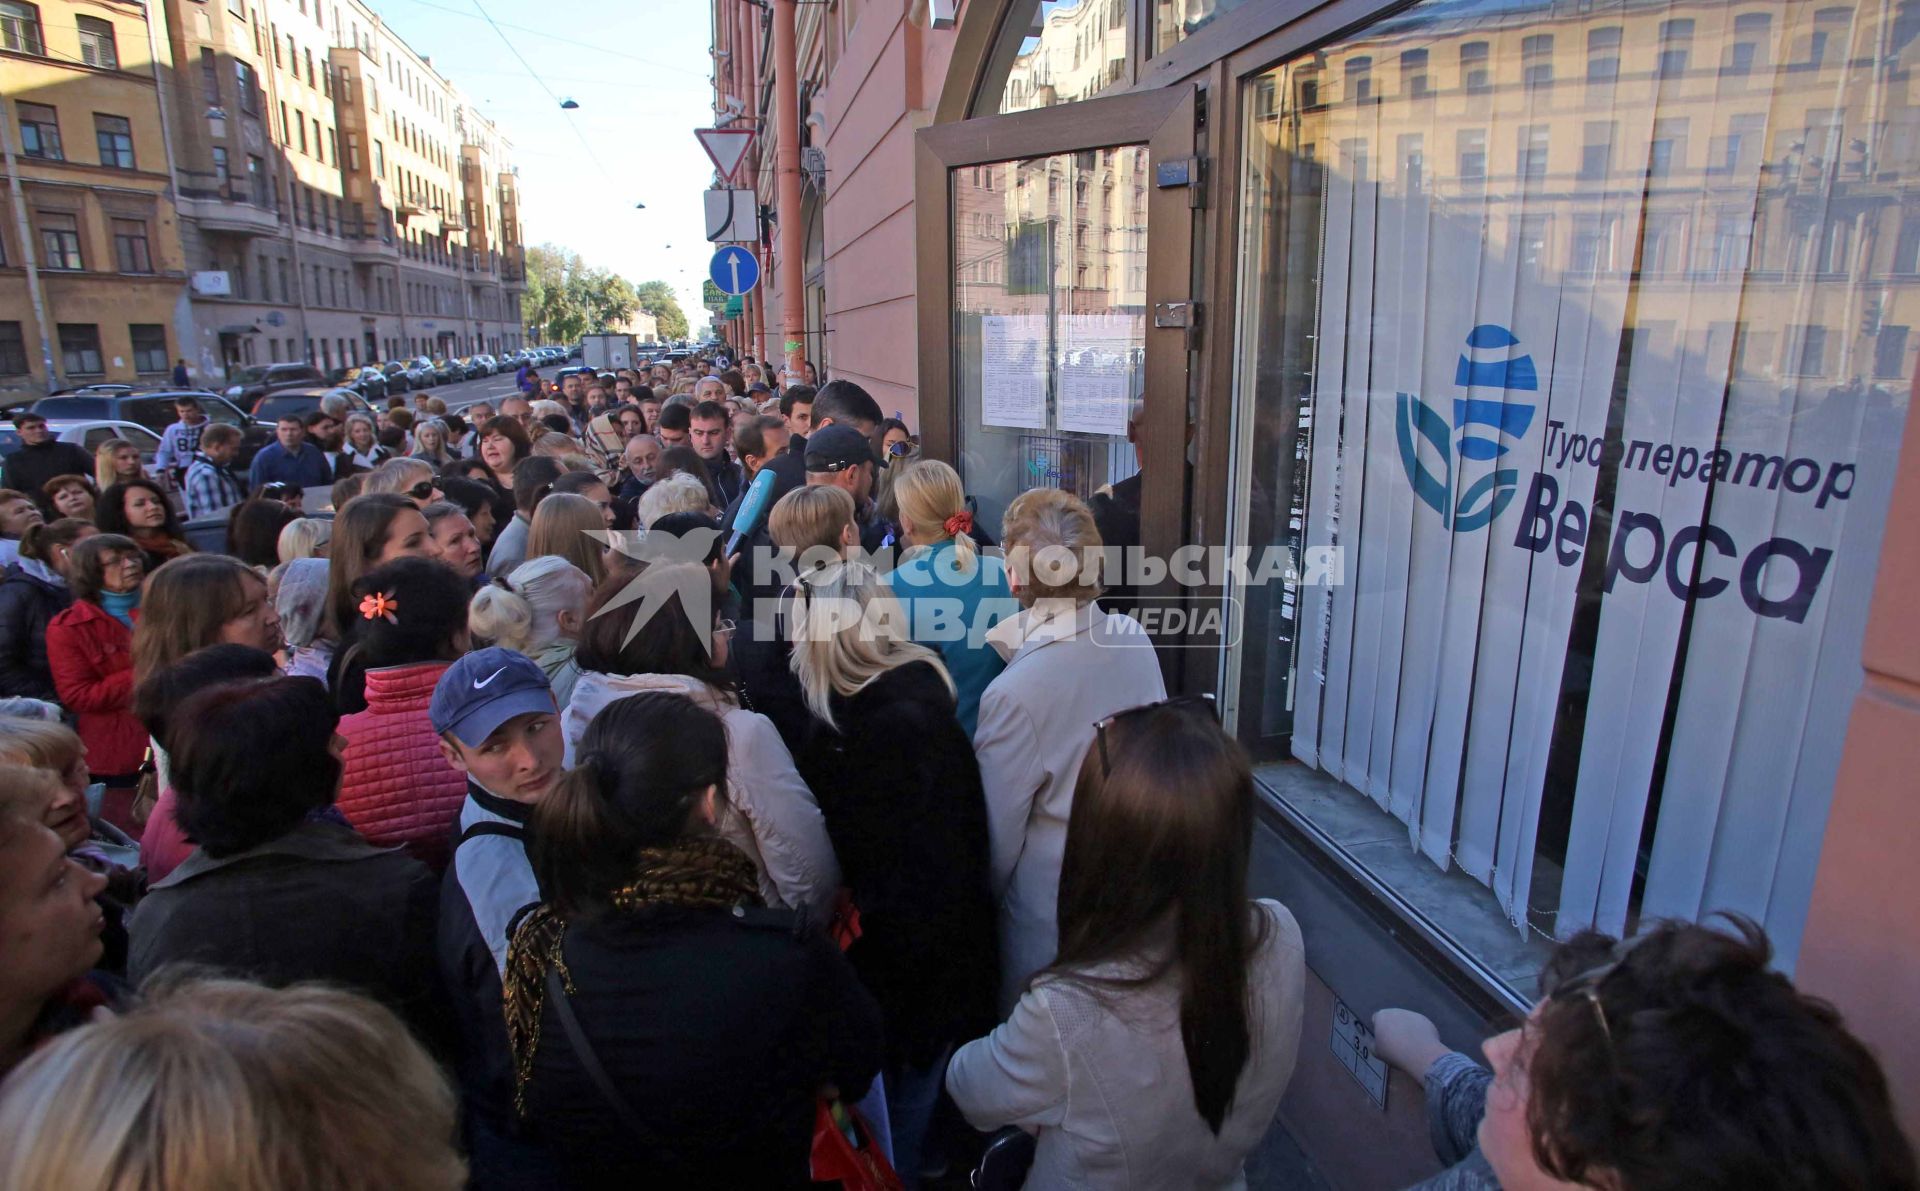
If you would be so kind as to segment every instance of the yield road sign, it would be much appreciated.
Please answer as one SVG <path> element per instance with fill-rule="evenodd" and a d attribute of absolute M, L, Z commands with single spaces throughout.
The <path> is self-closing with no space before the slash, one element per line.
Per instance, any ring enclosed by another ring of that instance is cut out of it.
<path fill-rule="evenodd" d="M 697 138 L 724 181 L 731 181 L 755 137 L 751 128 L 708 128 L 694 130 Z"/>
<path fill-rule="evenodd" d="M 736 245 L 723 248 L 715 253 L 710 262 L 709 276 L 722 292 L 731 295 L 743 294 L 753 289 L 759 279 L 760 267 L 756 257 L 749 251 Z"/>

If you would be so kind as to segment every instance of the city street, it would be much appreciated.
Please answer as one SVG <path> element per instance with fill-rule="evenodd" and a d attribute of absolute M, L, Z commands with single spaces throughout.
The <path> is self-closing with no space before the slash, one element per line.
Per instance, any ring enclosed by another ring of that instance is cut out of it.
<path fill-rule="evenodd" d="M 487 377 L 405 393 L 410 405 L 419 391 L 444 400 L 450 412 L 459 412 L 468 406 L 483 400 L 495 402 L 516 392 L 515 378 L 518 367 Z"/>

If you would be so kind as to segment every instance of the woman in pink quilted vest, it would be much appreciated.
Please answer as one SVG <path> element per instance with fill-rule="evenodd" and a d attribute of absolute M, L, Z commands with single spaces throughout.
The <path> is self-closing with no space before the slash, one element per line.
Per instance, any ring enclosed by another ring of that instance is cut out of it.
<path fill-rule="evenodd" d="M 367 840 L 378 845 L 404 845 L 412 855 L 438 870 L 446 864 L 455 819 L 466 795 L 466 777 L 445 762 L 427 712 L 437 680 L 450 664 L 468 650 L 467 583 L 452 569 L 439 561 L 407 557 L 380 566 L 359 579 L 352 588 L 359 624 L 352 649 L 364 661 L 366 710 L 342 718 L 337 730 L 347 743 L 338 809 Z"/>

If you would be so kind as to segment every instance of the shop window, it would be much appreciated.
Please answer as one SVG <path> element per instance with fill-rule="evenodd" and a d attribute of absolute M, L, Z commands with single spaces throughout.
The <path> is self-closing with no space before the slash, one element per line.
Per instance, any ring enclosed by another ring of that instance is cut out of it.
<path fill-rule="evenodd" d="M 1246 460 L 1227 480 L 1234 548 L 1282 550 L 1302 578 L 1235 586 L 1241 630 L 1223 668 L 1222 709 L 1255 758 L 1264 793 L 1311 838 L 1470 958 L 1475 975 L 1524 996 L 1550 942 L 1590 927 L 1621 934 L 1652 918 L 1747 913 L 1766 926 L 1789 973 L 1797 960 L 1849 709 L 1862 680 L 1860 654 L 1914 368 L 1915 295 L 1887 278 L 1920 274 L 1920 218 L 1893 213 L 1920 210 L 1920 111 L 1874 98 L 1902 88 L 1918 42 L 1882 56 L 1842 48 L 1897 26 L 1898 0 L 1857 12 L 1786 0 L 1767 14 L 1593 0 L 1576 7 L 1424 0 L 1246 81 L 1243 161 L 1235 435 Z M 1309 108 L 1298 85 L 1324 63 L 1420 52 L 1460 65 L 1462 89 L 1546 81 L 1554 43 L 1588 48 L 1588 78 L 1609 83 L 1569 105 L 1534 97 L 1516 109 L 1422 103 L 1404 86 L 1359 103 L 1352 87 L 1324 88 Z M 1751 87 L 1672 87 L 1674 72 L 1784 62 Z M 1523 179 L 1578 168 L 1581 185 L 1515 185 L 1488 175 L 1490 135 Z M 1369 138 L 1399 148 L 1392 176 L 1371 177 L 1348 146 Z M 1452 177 L 1410 168 L 1413 144 L 1448 146 Z M 1849 162 L 1870 159 L 1874 201 L 1864 205 Z M 1799 31 L 1790 51 L 1771 48 L 1776 30 Z"/>
<path fill-rule="evenodd" d="M 143 220 L 117 218 L 110 221 L 118 271 L 123 273 L 144 274 L 153 272 L 147 223 Z"/>
<path fill-rule="evenodd" d="M 47 269 L 78 271 L 85 268 L 81 247 L 78 219 L 74 214 L 42 211 L 38 213 L 36 220 L 40 236 L 42 267 Z"/>
<path fill-rule="evenodd" d="M 0 0 L 0 48 L 14 52 L 33 55 L 44 55 L 45 51 L 37 7 L 15 0 Z"/>
<path fill-rule="evenodd" d="M 80 16 L 75 20 L 82 60 L 86 65 L 103 69 L 116 70 L 119 66 L 113 27 L 111 23 L 96 17 Z"/>
<path fill-rule="evenodd" d="M 169 354 L 164 325 L 158 324 L 134 324 L 129 326 L 134 367 L 137 373 L 166 373 L 169 368 Z"/>
<path fill-rule="evenodd" d="M 50 106 L 20 102 L 16 106 L 19 116 L 23 155 L 48 160 L 65 160 L 57 119 L 56 109 Z"/>
<path fill-rule="evenodd" d="M 99 375 L 105 373 L 98 326 L 94 324 L 57 324 L 57 333 L 62 359 L 62 370 L 70 377 Z"/>
<path fill-rule="evenodd" d="M 24 375 L 29 372 L 29 368 L 21 321 L 0 321 L 0 375 Z"/>

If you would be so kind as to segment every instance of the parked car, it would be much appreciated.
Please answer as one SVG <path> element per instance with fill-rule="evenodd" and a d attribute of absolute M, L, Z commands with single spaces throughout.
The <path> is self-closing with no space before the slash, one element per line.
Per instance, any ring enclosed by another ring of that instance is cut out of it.
<path fill-rule="evenodd" d="M 370 403 L 384 401 L 389 391 L 385 375 L 380 369 L 369 366 L 350 366 L 334 370 L 327 378 L 327 383 L 332 386 L 351 389 L 358 393 Z"/>
<path fill-rule="evenodd" d="M 128 386 L 95 386 L 82 390 L 65 392 L 35 401 L 31 409 L 49 420 L 49 425 L 89 423 L 130 423 L 143 427 L 154 436 L 156 450 L 166 427 L 176 421 L 175 397 L 186 394 L 198 398 L 211 423 L 231 424 L 242 430 L 242 444 L 239 459 L 243 465 L 250 462 L 255 453 L 273 439 L 272 427 L 262 426 L 231 401 L 213 393 L 200 390 L 165 388 L 131 390 Z"/>
<path fill-rule="evenodd" d="M 438 361 L 429 356 L 421 355 L 409 360 L 409 367 L 418 370 L 428 378 L 424 384 L 416 382 L 415 389 L 451 382 L 450 374 L 442 370 Z"/>
<path fill-rule="evenodd" d="M 48 415 L 48 430 L 55 440 L 79 445 L 92 456 L 103 443 L 116 438 L 125 439 L 139 448 L 144 464 L 151 473 L 155 470 L 155 457 L 161 442 L 160 437 L 140 424 L 126 421 L 85 418 L 63 419 Z M 16 429 L 9 425 L 0 427 L 0 459 L 10 456 L 20 448 L 21 442 Z M 4 465 L 0 463 L 0 485 L 6 482 Z"/>
<path fill-rule="evenodd" d="M 261 398 L 254 408 L 254 416 L 266 424 L 272 424 L 282 417 L 290 414 L 303 417 L 320 408 L 321 400 L 331 394 L 339 394 L 346 397 L 353 412 L 374 412 L 369 403 L 354 390 L 334 387 L 316 386 L 281 390 Z"/>
<path fill-rule="evenodd" d="M 491 354 L 483 353 L 475 355 L 475 359 L 481 363 L 485 370 L 487 375 L 493 375 L 503 370 L 505 366 L 500 359 Z"/>
<path fill-rule="evenodd" d="M 438 384 L 450 384 L 459 383 L 467 379 L 464 367 L 450 357 L 430 361 Z"/>
<path fill-rule="evenodd" d="M 231 377 L 233 383 L 223 392 L 226 397 L 243 407 L 249 407 L 262 396 L 277 389 L 324 383 L 324 378 L 317 368 L 305 363 L 274 363 L 265 365 L 243 367 Z"/>
<path fill-rule="evenodd" d="M 378 366 L 386 379 L 388 395 L 407 392 L 414 388 L 414 375 L 403 362 L 388 362 Z"/>

